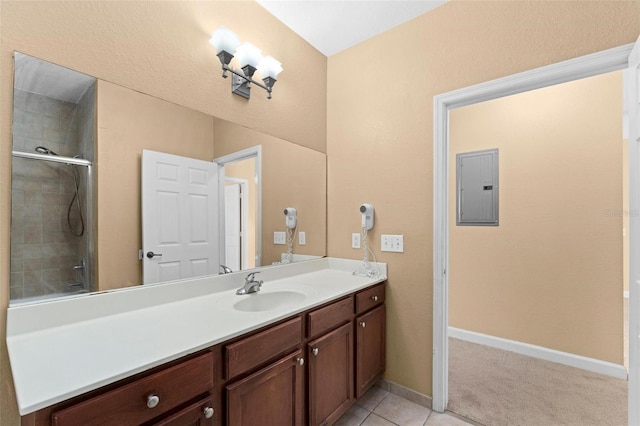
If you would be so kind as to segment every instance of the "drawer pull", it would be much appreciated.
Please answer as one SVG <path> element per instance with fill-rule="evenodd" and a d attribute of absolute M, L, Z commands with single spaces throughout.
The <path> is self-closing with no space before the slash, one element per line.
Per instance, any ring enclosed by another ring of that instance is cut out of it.
<path fill-rule="evenodd" d="M 304 364 L 304 358 L 300 357 L 298 358 L 296 358 L 296 363 L 297 361 L 298 365 L 303 366 Z"/>
<path fill-rule="evenodd" d="M 379 301 L 378 300 L 378 296 L 376 295 L 372 296 L 371 295 L 371 300 L 375 302 Z"/>
<path fill-rule="evenodd" d="M 366 326 L 366 322 L 362 321 L 361 323 L 360 321 L 360 326 L 363 328 L 367 327 Z"/>
<path fill-rule="evenodd" d="M 317 348 L 313 348 L 312 350 L 312 354 L 315 356 L 317 356 L 319 352 L 319 349 Z"/>
<path fill-rule="evenodd" d="M 210 407 L 205 407 L 203 410 L 204 417 L 207 419 L 208 419 L 212 418 L 214 413 L 214 409 Z"/>
<path fill-rule="evenodd" d="M 160 400 L 158 396 L 152 394 L 147 397 L 147 407 L 150 408 L 154 408 L 159 404 Z"/>

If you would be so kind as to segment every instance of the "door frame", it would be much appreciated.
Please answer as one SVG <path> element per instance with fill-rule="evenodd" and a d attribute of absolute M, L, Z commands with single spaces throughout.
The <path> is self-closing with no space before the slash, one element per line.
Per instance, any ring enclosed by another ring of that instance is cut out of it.
<path fill-rule="evenodd" d="M 244 179 L 226 176 L 224 178 L 224 183 L 231 183 L 240 185 L 240 191 L 241 203 L 240 207 L 241 223 L 241 253 L 240 270 L 245 269 L 248 262 L 247 230 L 248 214 L 248 181 Z M 226 215 L 226 205 L 225 207 L 225 217 Z"/>
<path fill-rule="evenodd" d="M 219 191 L 220 205 L 224 207 L 224 183 L 225 179 L 224 168 L 225 165 L 248 159 L 255 159 L 256 191 L 256 243 L 255 263 L 256 267 L 261 266 L 262 252 L 262 146 L 258 145 L 253 147 L 248 148 L 216 158 L 212 161 L 219 165 L 219 185 L 221 186 Z M 224 210 L 222 207 L 219 219 L 220 234 L 220 245 L 222 251 L 225 247 L 224 232 L 225 225 Z"/>
<path fill-rule="evenodd" d="M 447 272 L 449 265 L 449 110 L 494 99 L 627 68 L 633 43 L 516 74 L 438 95 L 434 97 L 434 173 L 433 202 L 434 208 L 433 283 L 433 324 L 432 409 L 437 412 L 444 412 L 448 402 L 448 339 L 449 281 Z M 635 401 L 639 397 L 635 383 L 640 379 L 630 371 L 629 378 L 629 425 L 640 422 L 640 413 L 632 407 L 631 401 Z M 630 179 L 640 179 L 640 168 L 632 162 L 629 171 Z M 637 253 L 640 248 L 640 241 L 630 238 L 630 253 Z M 630 257 L 630 268 L 639 261 Z M 640 354 L 632 353 L 629 358 L 634 357 Z"/>

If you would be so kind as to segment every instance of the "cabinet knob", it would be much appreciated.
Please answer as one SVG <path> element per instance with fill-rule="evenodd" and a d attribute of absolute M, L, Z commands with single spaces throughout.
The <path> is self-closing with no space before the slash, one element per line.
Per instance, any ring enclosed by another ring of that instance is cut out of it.
<path fill-rule="evenodd" d="M 158 396 L 152 394 L 147 397 L 147 407 L 150 408 L 154 408 L 159 404 L 160 400 Z"/>
<path fill-rule="evenodd" d="M 207 419 L 213 418 L 212 417 L 214 413 L 214 409 L 211 407 L 205 407 L 203 410 L 204 417 Z"/>
<path fill-rule="evenodd" d="M 296 363 L 297 361 L 298 365 L 303 366 L 305 361 L 304 362 L 304 358 L 300 357 L 298 358 L 296 358 Z"/>
<path fill-rule="evenodd" d="M 379 301 L 378 300 L 378 296 L 376 295 L 372 296 L 371 295 L 371 300 L 375 302 Z"/>
<path fill-rule="evenodd" d="M 360 326 L 363 328 L 367 327 L 366 326 L 366 322 L 362 321 L 361 323 L 360 321 Z"/>
<path fill-rule="evenodd" d="M 312 350 L 312 354 L 315 356 L 317 356 L 319 352 L 319 349 L 317 348 L 313 348 Z"/>

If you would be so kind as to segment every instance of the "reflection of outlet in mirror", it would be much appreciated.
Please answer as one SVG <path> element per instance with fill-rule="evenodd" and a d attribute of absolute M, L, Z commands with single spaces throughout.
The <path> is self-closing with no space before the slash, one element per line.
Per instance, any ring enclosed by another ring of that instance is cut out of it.
<path fill-rule="evenodd" d="M 302 232 L 299 232 L 299 245 L 306 245 L 306 234 L 303 230 Z"/>
<path fill-rule="evenodd" d="M 403 235 L 381 235 L 381 251 L 392 252 L 404 252 L 404 248 Z"/>
<path fill-rule="evenodd" d="M 358 233 L 352 233 L 352 248 L 357 249 L 361 248 L 360 247 L 360 234 Z"/>
<path fill-rule="evenodd" d="M 284 232 L 274 232 L 274 244 L 277 244 L 282 245 L 286 244 L 286 233 Z"/>

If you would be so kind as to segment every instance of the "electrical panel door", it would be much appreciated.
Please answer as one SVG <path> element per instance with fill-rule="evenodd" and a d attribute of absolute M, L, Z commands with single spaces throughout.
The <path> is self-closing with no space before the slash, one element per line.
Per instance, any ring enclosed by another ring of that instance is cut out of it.
<path fill-rule="evenodd" d="M 456 202 L 457 214 L 456 225 L 489 226 L 499 226 L 498 158 L 498 149 L 456 154 L 456 187 L 457 191 Z"/>

